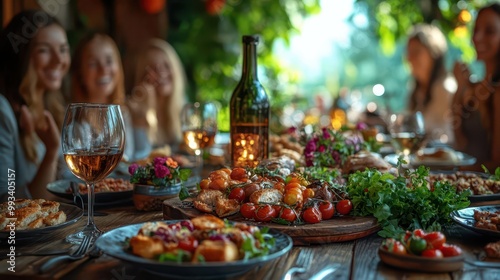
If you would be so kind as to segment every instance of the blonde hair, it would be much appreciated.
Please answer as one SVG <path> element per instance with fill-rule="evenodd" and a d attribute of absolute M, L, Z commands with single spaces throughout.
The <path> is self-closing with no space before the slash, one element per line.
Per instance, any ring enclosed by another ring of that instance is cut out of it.
<path fill-rule="evenodd" d="M 159 104 L 159 108 L 165 109 L 164 119 L 158 120 L 157 127 L 158 132 L 164 135 L 162 140 L 170 144 L 180 142 L 182 137 L 180 118 L 181 111 L 186 99 L 185 96 L 186 78 L 183 66 L 179 57 L 173 47 L 167 42 L 161 39 L 153 38 L 148 41 L 144 47 L 137 60 L 135 75 L 135 86 L 133 90 L 133 94 L 140 92 L 141 88 L 142 79 L 148 69 L 148 62 L 147 55 L 150 50 L 160 50 L 164 55 L 165 59 L 165 63 L 169 66 L 172 78 L 172 92 L 164 100 L 163 104 Z M 147 99 L 150 95 L 145 95 Z M 166 143 L 157 143 L 161 145 Z"/>
<path fill-rule="evenodd" d="M 48 125 L 44 116 L 44 109 L 48 110 L 52 115 L 59 128 L 61 128 L 64 116 L 64 102 L 62 94 L 59 90 L 49 93 L 46 89 L 42 97 L 37 92 L 38 77 L 35 71 L 31 57 L 32 47 L 33 40 L 40 29 L 50 26 L 55 24 L 64 30 L 58 20 L 41 10 L 23 10 L 12 18 L 2 32 L 0 42 L 0 71 L 2 74 L 0 78 L 0 88 L 1 92 L 8 100 L 16 114 L 17 123 L 20 124 L 20 114 L 21 106 L 25 105 L 30 112 L 37 128 L 43 128 Z M 32 131 L 28 131 L 20 127 L 19 132 L 20 142 L 26 157 L 30 161 L 36 163 L 38 159 L 37 144 L 39 140 L 36 134 Z M 27 41 L 20 44 L 15 44 L 9 39 L 13 34 Z M 35 28 L 29 32 L 35 35 L 27 37 L 25 29 L 27 22 L 31 23 Z M 43 17 L 44 21 L 40 21 Z"/>
<path fill-rule="evenodd" d="M 72 61 L 72 86 L 72 101 L 79 102 L 87 102 L 88 98 L 89 97 L 85 87 L 82 82 L 82 65 L 83 55 L 85 48 L 95 41 L 99 42 L 101 44 L 108 44 L 113 50 L 114 59 L 118 65 L 117 82 L 114 90 L 108 98 L 107 103 L 112 104 L 117 104 L 122 105 L 122 109 L 125 104 L 125 95 L 124 76 L 120 53 L 115 41 L 108 35 L 101 33 L 92 33 L 82 39 L 75 50 Z"/>

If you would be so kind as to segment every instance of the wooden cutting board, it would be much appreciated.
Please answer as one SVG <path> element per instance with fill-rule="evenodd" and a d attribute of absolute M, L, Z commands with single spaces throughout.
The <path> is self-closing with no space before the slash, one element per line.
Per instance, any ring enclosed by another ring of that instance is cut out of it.
<path fill-rule="evenodd" d="M 271 223 L 262 223 L 245 220 L 239 213 L 226 218 L 233 221 L 240 221 L 255 225 L 264 226 L 278 230 L 290 236 L 293 240 L 295 245 L 305 245 L 327 243 L 348 241 L 364 237 L 380 230 L 378 223 L 374 217 L 336 216 L 329 220 L 325 220 L 315 224 L 307 224 L 296 226 L 290 226 Z M 163 215 L 164 219 L 189 219 L 204 214 L 186 203 L 181 202 L 179 197 L 168 199 L 163 202 Z"/>

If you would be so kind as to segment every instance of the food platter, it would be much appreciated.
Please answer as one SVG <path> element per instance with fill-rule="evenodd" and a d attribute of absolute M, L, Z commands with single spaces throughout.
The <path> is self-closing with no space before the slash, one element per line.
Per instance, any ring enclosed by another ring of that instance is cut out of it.
<path fill-rule="evenodd" d="M 474 211 L 486 211 L 493 212 L 500 211 L 500 206 L 481 206 L 477 207 L 470 207 L 459 210 L 453 211 L 450 215 L 453 221 L 459 225 L 463 227 L 473 231 L 480 234 L 495 238 L 500 238 L 500 231 L 491 230 L 483 228 L 479 228 L 475 226 Z"/>
<path fill-rule="evenodd" d="M 448 272 L 460 270 L 463 268 L 464 262 L 465 257 L 463 255 L 452 257 L 438 258 L 430 258 L 418 256 L 398 254 L 390 252 L 380 247 L 378 251 L 378 254 L 382 262 L 388 265 L 402 269 L 415 271 L 426 272 L 438 273 L 443 272 Z"/>
<path fill-rule="evenodd" d="M 243 273 L 253 268 L 282 256 L 288 252 L 292 246 L 292 241 L 290 237 L 275 230 L 268 231 L 275 238 L 276 243 L 268 255 L 251 259 L 245 261 L 241 260 L 232 262 L 183 263 L 169 262 L 161 262 L 136 256 L 126 249 L 125 241 L 136 235 L 143 224 L 134 224 L 116 228 L 105 233 L 96 241 L 96 245 L 106 254 L 113 257 L 133 264 L 144 269 L 163 276 L 178 278 L 192 279 L 196 277 L 203 277 L 203 279 L 218 279 Z M 170 220 L 165 223 L 175 223 L 179 220 Z"/>
<path fill-rule="evenodd" d="M 469 200 L 473 203 L 487 202 L 496 201 L 500 200 L 500 193 L 493 193 L 491 194 L 473 194 L 469 196 Z M 487 179 L 489 175 L 485 173 L 472 171 L 461 171 L 459 172 L 465 176 L 470 177 L 469 175 L 479 177 L 483 179 Z M 447 176 L 450 175 L 457 174 L 457 172 L 448 170 L 441 170 L 439 171 L 432 171 L 431 170 L 430 175 L 443 175 Z"/>
<path fill-rule="evenodd" d="M 95 192 L 95 206 L 108 206 L 120 204 L 132 201 L 133 190 L 129 190 L 125 191 L 105 192 Z M 62 198 L 73 200 L 73 194 L 67 190 L 71 187 L 71 180 L 60 180 L 47 184 L 47 190 L 53 194 Z M 87 197 L 86 193 L 81 195 L 85 203 L 87 202 Z"/>
<path fill-rule="evenodd" d="M 319 244 L 348 241 L 358 239 L 369 235 L 379 231 L 380 227 L 375 217 L 336 216 L 329 220 L 324 220 L 316 224 L 307 224 L 295 226 L 291 226 L 272 223 L 262 223 L 254 222 L 244 219 L 239 213 L 226 218 L 229 220 L 243 222 L 256 225 L 265 226 L 278 230 L 290 236 L 293 240 L 294 245 L 302 245 Z M 204 213 L 202 213 L 191 206 L 190 203 L 183 202 L 177 197 L 168 199 L 163 202 L 163 215 L 164 219 L 187 219 L 196 217 Z"/>
<path fill-rule="evenodd" d="M 15 239 L 28 239 L 38 237 L 41 235 L 49 233 L 72 224 L 78 221 L 83 215 L 83 210 L 76 206 L 64 203 L 60 203 L 59 210 L 63 211 L 66 215 L 66 221 L 60 224 L 52 226 L 47 226 L 42 228 L 21 230 L 15 230 Z M 8 231 L 0 231 L 0 239 L 7 239 L 11 233 Z"/>

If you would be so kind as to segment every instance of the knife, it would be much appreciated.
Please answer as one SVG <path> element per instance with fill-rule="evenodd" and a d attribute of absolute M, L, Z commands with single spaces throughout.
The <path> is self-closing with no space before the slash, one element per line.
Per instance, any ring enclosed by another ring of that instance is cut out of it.
<path fill-rule="evenodd" d="M 311 280 L 321 280 L 325 278 L 328 275 L 336 271 L 341 265 L 337 263 L 333 264 L 328 265 L 320 270 L 320 271 L 314 274 L 310 279 Z"/>

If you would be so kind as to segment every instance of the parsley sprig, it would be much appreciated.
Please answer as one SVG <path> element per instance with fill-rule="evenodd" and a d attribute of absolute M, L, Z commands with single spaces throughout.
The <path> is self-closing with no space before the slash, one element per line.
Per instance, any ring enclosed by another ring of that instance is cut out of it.
<path fill-rule="evenodd" d="M 427 231 L 440 230 L 442 226 L 452 222 L 449 215 L 453 211 L 467 207 L 470 203 L 468 198 L 471 194 L 470 190 L 457 193 L 456 188 L 448 182 L 436 182 L 432 190 L 428 188 L 428 183 L 426 179 L 428 175 L 428 169 L 422 166 L 413 171 L 408 173 L 407 177 L 394 175 L 370 169 L 350 175 L 347 184 L 347 191 L 354 205 L 352 215 L 365 216 L 374 215 L 383 229 L 378 234 L 383 237 L 398 237 L 407 230 L 421 228 Z"/>

